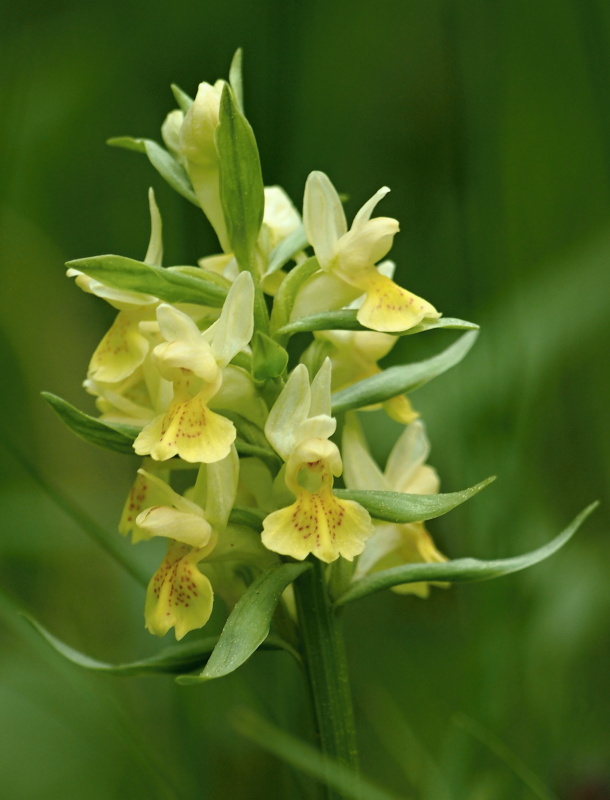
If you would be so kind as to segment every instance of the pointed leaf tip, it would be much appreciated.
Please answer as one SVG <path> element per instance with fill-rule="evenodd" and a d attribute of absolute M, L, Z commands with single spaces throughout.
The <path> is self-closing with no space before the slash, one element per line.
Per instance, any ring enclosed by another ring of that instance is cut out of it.
<path fill-rule="evenodd" d="M 399 584 L 425 581 L 468 582 L 488 580 L 522 570 L 546 560 L 568 542 L 586 519 L 600 504 L 596 501 L 583 510 L 558 536 L 545 545 L 529 553 L 511 558 L 487 561 L 470 558 L 464 558 L 442 563 L 410 564 L 381 571 L 364 577 L 354 583 L 336 602 L 337 607 Z"/>

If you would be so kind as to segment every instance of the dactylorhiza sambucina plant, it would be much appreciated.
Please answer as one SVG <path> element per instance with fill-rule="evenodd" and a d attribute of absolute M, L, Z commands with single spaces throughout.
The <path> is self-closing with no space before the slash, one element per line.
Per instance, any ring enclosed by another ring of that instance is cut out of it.
<path fill-rule="evenodd" d="M 120 516 L 119 531 L 141 547 L 154 536 L 167 540 L 167 552 L 148 584 L 144 606 L 145 627 L 158 637 L 173 629 L 178 640 L 205 627 L 218 597 L 224 602 L 228 618 L 219 638 L 197 637 L 145 661 L 114 670 L 177 672 L 182 683 L 205 681 L 232 672 L 260 646 L 289 649 L 306 667 L 321 750 L 352 768 L 356 766 L 355 734 L 339 620 L 340 607 L 385 587 L 427 598 L 431 586 L 494 577 L 526 567 L 550 555 L 572 535 L 588 510 L 549 545 L 525 556 L 490 563 L 467 558 L 450 560 L 438 550 L 424 524 L 477 494 L 490 480 L 465 490 L 439 494 L 439 477 L 427 463 L 429 448 L 425 427 L 407 394 L 460 362 L 477 338 L 477 325 L 440 314 L 433 305 L 393 281 L 394 264 L 386 259 L 400 226 L 395 219 L 373 215 L 389 189 L 383 187 L 364 203 L 349 226 L 339 194 L 325 173 L 313 171 L 306 181 L 301 215 L 281 187 L 264 187 L 255 137 L 243 111 L 239 56 L 232 65 L 229 82 L 201 83 L 194 101 L 174 86 L 177 105 L 161 126 L 165 148 L 150 139 L 117 138 L 109 143 L 143 153 L 169 185 L 201 210 L 216 232 L 222 251 L 189 266 L 163 266 L 162 222 L 152 189 L 149 193 L 151 236 L 143 261 L 109 255 L 71 261 L 68 272 L 80 287 L 116 308 L 117 318 L 93 354 L 84 386 L 96 401 L 100 417 L 88 416 L 52 394 L 45 397 L 74 432 L 99 445 L 143 458 Z M 463 331 L 457 341 L 428 360 L 383 369 L 379 363 L 400 338 L 442 329 Z M 403 427 L 383 472 L 371 455 L 362 419 L 370 409 L 382 409 Z M 63 652 L 79 662 L 77 653 L 45 634 Z"/>

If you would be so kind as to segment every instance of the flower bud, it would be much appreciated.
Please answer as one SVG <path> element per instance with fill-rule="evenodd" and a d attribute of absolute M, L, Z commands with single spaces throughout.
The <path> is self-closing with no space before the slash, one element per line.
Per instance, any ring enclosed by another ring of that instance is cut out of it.
<path fill-rule="evenodd" d="M 219 181 L 219 159 L 215 143 L 215 133 L 219 123 L 219 115 L 220 101 L 225 81 L 219 79 L 213 86 L 203 81 L 199 86 L 197 96 L 185 117 L 180 132 L 180 151 L 193 187 L 202 209 L 214 228 L 224 252 L 230 252 L 230 246 L 220 198 Z"/>

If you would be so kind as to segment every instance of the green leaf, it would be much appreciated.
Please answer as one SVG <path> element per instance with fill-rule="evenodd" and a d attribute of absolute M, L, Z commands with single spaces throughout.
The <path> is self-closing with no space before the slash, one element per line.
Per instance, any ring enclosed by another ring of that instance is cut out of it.
<path fill-rule="evenodd" d="M 276 331 L 288 321 L 298 291 L 302 284 L 319 269 L 319 264 L 315 256 L 300 264 L 291 269 L 281 284 L 274 299 L 273 308 L 271 316 L 271 329 Z"/>
<path fill-rule="evenodd" d="M 178 86 L 175 84 L 171 84 L 171 89 L 175 99 L 180 109 L 186 114 L 190 108 L 194 100 Z"/>
<path fill-rule="evenodd" d="M 222 307 L 228 291 L 217 283 L 206 280 L 204 274 L 200 279 L 192 273 L 184 273 L 182 268 L 165 268 L 149 265 L 126 257 L 114 255 L 101 255 L 67 262 L 67 266 L 77 269 L 108 286 L 152 295 L 162 300 L 175 303 L 191 303 L 216 307 Z"/>
<path fill-rule="evenodd" d="M 243 83 L 243 53 L 241 48 L 238 48 L 235 53 L 231 62 L 229 73 L 229 82 L 233 91 L 238 108 L 243 114 L 244 108 Z"/>
<path fill-rule="evenodd" d="M 335 494 L 341 498 L 357 502 L 365 508 L 373 518 L 399 524 L 403 524 L 432 519 L 443 515 L 471 498 L 495 480 L 495 476 L 491 476 L 478 484 L 465 490 L 451 493 L 428 494 L 424 495 L 403 493 L 391 491 L 355 490 L 335 489 Z"/>
<path fill-rule="evenodd" d="M 371 377 L 365 379 L 332 395 L 332 409 L 335 414 L 347 410 L 361 408 L 379 403 L 407 392 L 413 391 L 457 364 L 462 360 L 472 347 L 478 335 L 478 331 L 470 331 L 459 338 L 456 342 L 436 356 L 425 361 L 399 366 L 391 367 Z"/>
<path fill-rule="evenodd" d="M 466 582 L 488 580 L 525 569 L 548 558 L 566 544 L 584 521 L 598 505 L 596 501 L 578 515 L 568 527 L 553 540 L 544 546 L 524 555 L 500 560 L 484 561 L 472 558 L 463 558 L 443 563 L 423 564 L 411 564 L 380 571 L 362 578 L 356 582 L 336 601 L 336 605 L 341 605 L 393 586 L 408 583 L 427 581 Z"/>
<path fill-rule="evenodd" d="M 268 513 L 260 509 L 249 508 L 245 508 L 234 506 L 230 513 L 229 522 L 233 524 L 243 525 L 252 529 L 258 532 L 262 531 L 262 524 Z"/>
<path fill-rule="evenodd" d="M 399 800 L 396 796 L 380 788 L 362 776 L 352 771 L 345 765 L 326 756 L 311 745 L 300 740 L 256 715 L 248 709 L 240 709 L 232 713 L 232 721 L 238 732 L 281 760 L 335 790 L 344 800 Z"/>
<path fill-rule="evenodd" d="M 338 330 L 371 331 L 357 321 L 357 309 L 344 309 L 336 311 L 317 313 L 286 324 L 279 329 L 277 333 L 291 335 L 295 333 L 324 330 Z M 454 318 L 442 318 L 425 321 L 404 331 L 394 333 L 395 336 L 409 335 L 426 331 L 440 329 L 463 330 L 478 330 L 479 326 L 474 323 Z"/>
<path fill-rule="evenodd" d="M 264 572 L 251 584 L 235 606 L 224 627 L 217 645 L 204 670 L 199 676 L 181 676 L 177 681 L 184 684 L 194 683 L 224 676 L 232 672 L 244 663 L 267 638 L 275 609 L 285 588 L 305 571 L 311 568 L 311 564 L 305 562 L 275 565 Z"/>
<path fill-rule="evenodd" d="M 262 174 L 257 145 L 251 126 L 237 107 L 233 92 L 228 84 L 223 89 L 220 105 L 219 124 L 216 130 L 215 139 L 220 161 L 220 194 L 224 217 L 232 250 L 242 269 L 254 270 L 256 245 L 263 218 L 264 208 L 264 194 Z"/>
<path fill-rule="evenodd" d="M 281 268 L 292 258 L 298 253 L 302 251 L 309 245 L 306 236 L 303 226 L 301 225 L 278 244 L 271 253 L 265 276 L 271 274 Z"/>
<path fill-rule="evenodd" d="M 179 674 L 198 669 L 206 664 L 219 640 L 218 636 L 203 638 L 165 648 L 150 657 L 132 662 L 119 664 L 112 664 L 94 659 L 66 644 L 47 630 L 41 623 L 27 614 L 22 614 L 35 629 L 58 653 L 77 666 L 93 671 L 108 673 L 118 676 L 127 676 L 166 674 Z M 291 652 L 290 646 L 277 637 L 268 637 L 264 644 L 265 649 L 275 650 L 288 648 Z"/>
<path fill-rule="evenodd" d="M 125 454 L 134 455 L 132 444 L 141 429 L 137 427 L 119 423 L 109 423 L 91 416 L 79 410 L 58 396 L 48 392 L 41 392 L 42 396 L 50 405 L 64 423 L 77 435 L 84 440 L 101 447 Z"/>
<path fill-rule="evenodd" d="M 256 331 L 252 343 L 253 352 L 252 369 L 253 377 L 257 380 L 262 381 L 281 376 L 286 368 L 288 361 L 288 354 L 283 347 L 268 336 L 260 331 Z"/>
<path fill-rule="evenodd" d="M 199 281 L 204 280 L 207 282 L 215 284 L 219 286 L 226 291 L 227 293 L 231 286 L 231 281 L 219 274 L 211 271 L 204 268 L 186 265 L 188 266 L 175 266 L 168 268 L 173 272 L 177 272 L 181 274 L 188 275 L 195 278 Z"/>
<path fill-rule="evenodd" d="M 151 164 L 172 188 L 196 206 L 201 207 L 193 190 L 188 176 L 185 169 L 173 157 L 170 153 L 153 140 L 129 137 L 115 137 L 106 141 L 109 145 L 139 152 L 146 153 Z"/>
<path fill-rule="evenodd" d="M 121 676 L 130 676 L 146 674 L 179 673 L 187 672 L 198 668 L 205 664 L 217 643 L 219 637 L 210 637 L 192 642 L 166 648 L 151 657 L 133 662 L 121 664 L 112 664 L 96 660 L 80 652 L 66 644 L 52 634 L 36 620 L 28 615 L 23 615 L 30 623 L 57 652 L 76 665 L 94 671 L 110 673 Z"/>

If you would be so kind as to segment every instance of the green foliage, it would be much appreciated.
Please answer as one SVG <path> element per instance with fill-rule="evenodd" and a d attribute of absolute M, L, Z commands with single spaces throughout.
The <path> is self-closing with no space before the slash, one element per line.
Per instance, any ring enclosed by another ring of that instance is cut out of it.
<path fill-rule="evenodd" d="M 278 334 L 291 335 L 295 333 L 328 330 L 341 330 L 364 331 L 369 330 L 358 322 L 356 316 L 358 311 L 351 309 L 345 309 L 337 311 L 326 312 L 310 315 L 284 325 L 277 330 Z M 479 326 L 474 323 L 448 317 L 443 317 L 433 320 L 427 320 L 402 332 L 394 334 L 398 336 L 412 334 L 439 329 L 472 330 L 478 330 Z"/>
<path fill-rule="evenodd" d="M 199 206 L 199 202 L 193 190 L 185 169 L 163 148 L 157 143 L 151 140 L 131 137 L 116 137 L 108 140 L 107 144 L 112 146 L 140 152 L 146 154 L 151 164 L 173 189 L 194 205 Z"/>
<path fill-rule="evenodd" d="M 270 254 L 269 261 L 265 275 L 269 275 L 281 268 L 300 252 L 304 251 L 308 244 L 304 229 L 301 225 L 279 243 Z"/>
<path fill-rule="evenodd" d="M 189 684 L 224 676 L 234 671 L 246 661 L 268 637 L 272 618 L 283 591 L 291 583 L 306 570 L 312 568 L 310 563 L 288 563 L 271 567 L 255 579 L 240 599 L 229 616 L 216 646 L 203 672 L 198 676 L 183 676 L 178 679 L 178 683 Z"/>
<path fill-rule="evenodd" d="M 467 355 L 477 338 L 477 331 L 470 331 L 462 336 L 453 344 L 436 356 L 422 362 L 392 367 L 333 394 L 332 404 L 334 414 L 379 403 L 404 393 L 413 391 L 456 365 Z"/>
<path fill-rule="evenodd" d="M 447 513 L 471 498 L 495 480 L 495 476 L 492 476 L 472 487 L 458 492 L 421 495 L 390 491 L 356 490 L 337 489 L 336 493 L 339 497 L 357 502 L 366 508 L 372 517 L 379 520 L 402 524 L 432 519 Z"/>
<path fill-rule="evenodd" d="M 429 581 L 467 582 L 493 579 L 528 568 L 545 560 L 555 553 L 569 541 L 580 526 L 599 504 L 593 503 L 581 512 L 566 529 L 546 545 L 521 556 L 490 561 L 484 561 L 472 558 L 463 558 L 443 563 L 429 564 L 411 564 L 380 571 L 358 580 L 335 602 L 338 606 L 366 596 L 381 590 L 402 584 Z"/>
<path fill-rule="evenodd" d="M 218 280 L 213 281 L 207 280 L 205 271 L 201 271 L 199 276 L 194 268 L 186 271 L 184 267 L 164 268 L 149 265 L 126 257 L 114 255 L 104 255 L 69 261 L 66 265 L 80 271 L 109 287 L 149 294 L 167 302 L 188 303 L 221 307 L 228 293 Z"/>
<path fill-rule="evenodd" d="M 262 381 L 281 376 L 285 369 L 288 363 L 288 354 L 285 349 L 270 337 L 260 331 L 256 331 L 253 341 L 253 357 L 252 372 L 254 379 Z"/>
<path fill-rule="evenodd" d="M 220 123 L 216 132 L 216 144 L 220 161 L 220 196 L 231 247 L 242 269 L 254 270 L 256 243 L 263 219 L 264 203 L 263 182 L 257 145 L 252 128 L 237 106 L 234 94 L 228 84 L 223 89 L 220 107 Z"/>
<path fill-rule="evenodd" d="M 121 423 L 109 423 L 89 415 L 79 410 L 63 399 L 49 392 L 41 392 L 42 396 L 50 405 L 64 423 L 79 437 L 95 445 L 124 454 L 133 455 L 133 442 L 139 432 L 139 428 Z"/>

